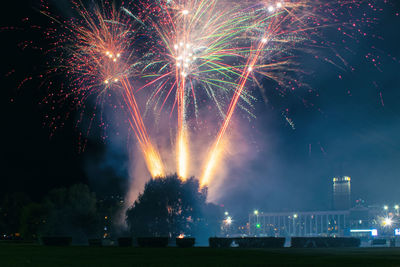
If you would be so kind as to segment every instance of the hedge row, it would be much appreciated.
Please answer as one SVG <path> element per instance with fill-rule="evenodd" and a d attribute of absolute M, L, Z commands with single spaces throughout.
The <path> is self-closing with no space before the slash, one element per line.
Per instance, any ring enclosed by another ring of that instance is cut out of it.
<path fill-rule="evenodd" d="M 292 237 L 291 240 L 291 247 L 296 248 L 309 248 L 314 247 L 318 248 L 327 247 L 359 247 L 360 245 L 360 238 L 344 237 Z"/>
<path fill-rule="evenodd" d="M 241 248 L 280 248 L 284 247 L 285 239 L 284 237 L 277 238 L 273 237 L 244 237 L 246 238 L 241 238 L 235 239 L 235 241 L 239 246 Z"/>
<path fill-rule="evenodd" d="M 213 248 L 226 248 L 231 247 L 234 243 L 238 245 L 238 247 L 243 248 L 279 248 L 284 247 L 285 238 L 266 237 L 254 237 L 232 238 L 223 238 L 213 237 L 209 239 L 209 246 Z"/>
<path fill-rule="evenodd" d="M 137 242 L 138 246 L 143 247 L 164 247 L 168 246 L 168 241 L 169 241 L 168 237 L 138 237 Z M 72 237 L 43 237 L 41 238 L 43 245 L 50 246 L 67 246 L 71 245 L 72 241 Z M 195 243 L 195 238 L 176 238 L 176 245 L 183 248 L 186 247 L 193 247 Z M 133 247 L 133 238 L 129 237 L 121 237 L 117 239 L 118 243 L 118 246 L 123 247 Z M 102 239 L 89 239 L 88 242 L 89 246 L 102 246 Z"/>
<path fill-rule="evenodd" d="M 240 248 L 284 248 L 285 238 L 281 237 L 254 237 L 232 238 L 209 237 L 209 246 L 212 248 L 228 248 L 235 244 Z M 325 247 L 360 247 L 360 238 L 335 237 L 291 237 L 291 247 L 296 248 L 307 248 L 314 247 L 318 248 Z M 164 247 L 168 246 L 168 237 L 138 237 L 137 242 L 140 247 Z M 72 239 L 71 237 L 42 237 L 42 243 L 47 246 L 67 246 L 71 245 Z M 176 238 L 176 246 L 184 248 L 193 247 L 195 243 L 195 238 Z M 129 247 L 133 246 L 133 239 L 130 237 L 122 237 L 118 239 L 118 245 L 121 247 Z M 89 246 L 101 246 L 101 239 L 89 239 Z"/>

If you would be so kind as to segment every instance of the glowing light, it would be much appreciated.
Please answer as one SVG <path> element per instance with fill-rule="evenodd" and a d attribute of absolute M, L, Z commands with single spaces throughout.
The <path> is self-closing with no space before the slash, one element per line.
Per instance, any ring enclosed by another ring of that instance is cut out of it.
<path fill-rule="evenodd" d="M 397 211 L 399 209 L 399 205 L 395 205 L 394 207 Z"/>
<path fill-rule="evenodd" d="M 353 233 L 370 233 L 372 237 L 373 236 L 377 236 L 378 234 L 378 233 L 377 229 L 350 229 L 350 232 Z"/>
<path fill-rule="evenodd" d="M 272 6 L 269 6 L 268 9 L 269 12 L 272 12 L 276 9 Z"/>
<path fill-rule="evenodd" d="M 387 217 L 383 219 L 382 224 L 384 227 L 388 227 L 392 226 L 393 222 L 392 218 Z"/>
<path fill-rule="evenodd" d="M 144 153 L 146 162 L 146 166 L 147 165 L 149 170 L 152 177 L 156 178 L 164 176 L 164 167 L 162 163 L 162 161 L 159 154 L 149 142 L 146 147 L 143 148 Z"/>
<path fill-rule="evenodd" d="M 259 211 L 258 210 L 254 210 L 254 215 L 258 215 L 259 213 Z"/>
<path fill-rule="evenodd" d="M 294 214 L 293 217 L 296 218 L 298 217 L 298 214 Z"/>
<path fill-rule="evenodd" d="M 183 239 L 185 236 L 182 232 L 178 237 L 179 239 Z"/>
<path fill-rule="evenodd" d="M 211 152 L 209 157 L 207 160 L 206 166 L 202 174 L 200 185 L 203 187 L 209 184 L 210 181 L 213 176 L 215 171 L 215 167 L 220 161 L 222 156 L 221 156 L 223 149 L 222 145 L 214 145 L 212 152 Z"/>
<path fill-rule="evenodd" d="M 384 210 L 388 210 L 388 206 L 386 204 L 384 207 Z"/>
<path fill-rule="evenodd" d="M 186 10 L 186 9 L 182 11 L 183 16 L 184 15 L 188 15 L 189 14 L 189 10 Z"/>

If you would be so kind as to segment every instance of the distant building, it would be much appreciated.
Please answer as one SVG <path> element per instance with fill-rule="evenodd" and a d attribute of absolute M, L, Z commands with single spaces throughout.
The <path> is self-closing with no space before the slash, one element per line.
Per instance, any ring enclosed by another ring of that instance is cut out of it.
<path fill-rule="evenodd" d="M 292 212 L 258 213 L 250 214 L 249 218 L 250 226 L 250 235 L 263 236 L 344 236 L 350 225 L 350 210 L 345 210 L 343 211 L 323 211 L 301 212 Z"/>
<path fill-rule="evenodd" d="M 349 210 L 351 207 L 351 178 L 347 176 L 337 178 L 333 178 L 333 209 L 336 210 Z"/>
<path fill-rule="evenodd" d="M 249 215 L 248 233 L 252 236 L 284 236 L 288 237 L 297 236 L 307 237 L 316 236 L 354 236 L 368 239 L 378 236 L 398 236 L 400 241 L 400 205 L 388 206 L 366 206 L 364 201 L 360 199 L 354 202 L 356 205 L 352 206 L 350 201 L 351 193 L 350 177 L 345 176 L 340 178 L 333 178 L 333 210 L 321 211 L 264 212 L 256 210 Z"/>

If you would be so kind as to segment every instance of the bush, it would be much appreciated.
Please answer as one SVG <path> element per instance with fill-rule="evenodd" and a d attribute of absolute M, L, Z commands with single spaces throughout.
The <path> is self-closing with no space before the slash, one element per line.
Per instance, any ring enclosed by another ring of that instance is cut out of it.
<path fill-rule="evenodd" d="M 43 245 L 48 246 L 67 246 L 71 245 L 72 239 L 72 237 L 54 237 L 46 236 L 48 237 L 43 237 L 41 238 Z"/>
<path fill-rule="evenodd" d="M 122 237 L 118 238 L 118 246 L 121 247 L 131 247 L 133 243 L 133 241 L 131 237 Z"/>
<path fill-rule="evenodd" d="M 181 248 L 186 248 L 193 247 L 195 243 L 195 238 L 176 238 L 176 245 Z"/>
<path fill-rule="evenodd" d="M 100 239 L 88 239 L 88 242 L 89 246 L 100 247 L 102 246 L 102 240 Z"/>
<path fill-rule="evenodd" d="M 209 246 L 212 248 L 229 248 L 234 240 L 233 238 L 226 238 L 210 237 L 209 240 Z"/>
<path fill-rule="evenodd" d="M 358 238 L 332 237 L 292 237 L 291 240 L 291 247 L 298 248 L 309 248 L 314 247 L 318 248 L 325 247 L 359 247 L 360 245 L 360 239 Z"/>
<path fill-rule="evenodd" d="M 240 248 L 280 248 L 284 247 L 285 239 L 286 238 L 266 237 L 246 237 L 244 238 L 239 238 L 235 239 L 235 242 L 237 242 Z"/>
<path fill-rule="evenodd" d="M 168 237 L 138 237 L 137 240 L 139 246 L 142 247 L 166 247 L 168 244 Z"/>
<path fill-rule="evenodd" d="M 387 244 L 387 240 L 385 239 L 375 239 L 373 240 L 372 241 L 372 245 L 385 245 Z"/>

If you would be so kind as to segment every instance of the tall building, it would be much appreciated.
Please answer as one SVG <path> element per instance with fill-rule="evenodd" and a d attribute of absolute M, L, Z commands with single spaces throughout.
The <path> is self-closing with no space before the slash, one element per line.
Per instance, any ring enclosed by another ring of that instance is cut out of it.
<path fill-rule="evenodd" d="M 349 210 L 351 207 L 351 178 L 347 176 L 337 178 L 333 178 L 333 206 L 334 210 Z"/>

